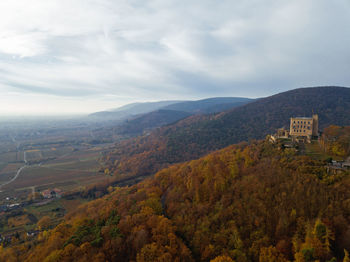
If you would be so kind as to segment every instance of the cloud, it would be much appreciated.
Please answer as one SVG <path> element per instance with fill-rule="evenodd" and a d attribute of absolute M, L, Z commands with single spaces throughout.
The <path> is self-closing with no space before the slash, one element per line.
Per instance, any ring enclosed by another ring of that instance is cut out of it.
<path fill-rule="evenodd" d="M 350 1 L 338 0 L 331 3 L 325 0 L 265 1 L 225 0 L 221 1 L 197 0 L 192 1 L 156 0 L 145 1 L 135 0 L 128 1 L 124 0 L 1 0 L 0 5 L 0 91 L 3 97 L 13 97 L 13 92 L 22 94 L 22 103 L 33 106 L 36 97 L 44 97 L 59 109 L 59 101 L 67 100 L 78 101 L 79 109 L 69 106 L 72 111 L 86 112 L 112 107 L 132 101 L 200 98 L 217 95 L 258 97 L 302 86 L 338 84 L 349 86 L 350 78 L 348 71 L 350 64 L 350 30 L 347 26 L 350 22 Z M 3 101 L 0 106 L 2 112 L 10 107 L 9 102 Z M 16 103 L 13 99 L 7 100 Z"/>

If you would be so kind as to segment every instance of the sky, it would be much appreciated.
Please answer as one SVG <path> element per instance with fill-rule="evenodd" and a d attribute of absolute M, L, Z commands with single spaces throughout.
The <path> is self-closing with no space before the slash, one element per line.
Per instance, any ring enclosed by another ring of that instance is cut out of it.
<path fill-rule="evenodd" d="M 350 86 L 350 0 L 219 0 L 72 0 L 0 0 L 0 115 L 45 115 L 84 114 L 116 107 L 133 102 L 182 99 L 186 100 L 220 96 L 261 97 L 301 87 L 327 85 Z"/>

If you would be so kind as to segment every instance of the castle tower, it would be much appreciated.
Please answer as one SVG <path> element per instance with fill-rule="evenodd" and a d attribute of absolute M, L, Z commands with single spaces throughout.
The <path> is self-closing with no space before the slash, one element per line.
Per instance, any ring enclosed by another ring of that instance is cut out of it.
<path fill-rule="evenodd" d="M 313 120 L 312 131 L 312 135 L 314 136 L 318 136 L 318 116 L 317 114 L 313 114 L 312 118 Z"/>

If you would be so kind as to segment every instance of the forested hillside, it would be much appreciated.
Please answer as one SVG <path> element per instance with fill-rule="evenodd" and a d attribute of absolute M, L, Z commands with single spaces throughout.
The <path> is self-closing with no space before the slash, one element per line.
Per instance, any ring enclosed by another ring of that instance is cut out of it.
<path fill-rule="evenodd" d="M 170 261 L 292 261 L 342 261 L 346 250 L 350 250 L 350 175 L 346 172 L 335 175 L 326 174 L 325 163 L 313 160 L 305 156 L 298 156 L 293 149 L 285 149 L 281 145 L 260 141 L 247 145 L 243 143 L 225 148 L 200 159 L 170 167 L 159 172 L 156 176 L 134 186 L 122 188 L 115 188 L 111 194 L 82 206 L 66 217 L 65 221 L 52 230 L 41 232 L 37 240 L 0 250 L 0 261 L 135 261 L 139 262 Z M 347 256 L 343 261 L 349 261 Z"/>
<path fill-rule="evenodd" d="M 137 135 L 141 134 L 146 131 L 162 126 L 173 123 L 179 120 L 187 117 L 191 115 L 190 113 L 182 111 L 169 110 L 165 110 L 161 109 L 162 110 L 157 110 L 137 117 L 133 119 L 128 120 L 124 123 L 116 128 L 116 133 L 124 135 Z"/>
<path fill-rule="evenodd" d="M 217 115 L 199 116 L 190 117 L 173 125 L 167 126 L 153 132 L 149 135 L 129 140 L 116 145 L 116 149 L 105 158 L 108 168 L 116 174 L 122 176 L 135 176 L 151 174 L 170 164 L 197 158 L 207 153 L 241 141 L 247 141 L 251 139 L 260 139 L 270 133 L 274 133 L 276 129 L 285 126 L 289 126 L 289 118 L 293 116 L 310 116 L 314 113 L 319 114 L 320 129 L 332 124 L 339 125 L 350 125 L 350 89 L 342 87 L 317 87 L 313 88 L 302 88 L 286 92 L 252 102 L 248 104 Z"/>

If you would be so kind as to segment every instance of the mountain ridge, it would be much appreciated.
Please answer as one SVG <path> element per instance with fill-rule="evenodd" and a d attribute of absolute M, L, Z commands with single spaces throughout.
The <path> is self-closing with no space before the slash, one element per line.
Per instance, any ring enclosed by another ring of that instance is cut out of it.
<path fill-rule="evenodd" d="M 246 141 L 252 139 L 260 139 L 270 133 L 274 133 L 277 128 L 289 125 L 289 118 L 293 116 L 310 115 L 314 112 L 319 114 L 320 129 L 330 124 L 341 125 L 350 125 L 350 89 L 345 87 L 313 87 L 311 88 L 301 88 L 266 97 L 236 108 L 214 115 L 191 116 L 174 124 L 155 130 L 145 137 L 141 137 L 121 142 L 114 151 L 105 159 L 109 169 L 118 175 L 127 176 L 134 176 L 151 174 L 172 163 L 177 163 L 197 158 L 207 153 L 241 141 Z"/>
<path fill-rule="evenodd" d="M 217 98 L 212 98 L 201 100 L 183 102 L 172 104 L 148 113 L 136 115 L 127 119 L 116 128 L 116 132 L 121 135 L 133 136 L 142 134 L 146 131 L 148 132 L 155 128 L 172 124 L 191 115 L 202 114 L 212 114 L 224 111 L 225 110 L 234 108 L 251 102 L 253 99 L 229 97 L 226 98 L 221 97 Z"/>
<path fill-rule="evenodd" d="M 154 111 L 166 106 L 171 105 L 171 104 L 181 102 L 180 100 L 164 100 L 166 101 L 148 102 L 140 102 L 128 104 L 114 109 L 97 112 L 90 114 L 89 117 L 103 117 L 122 118 L 133 115 L 142 114 Z"/>
<path fill-rule="evenodd" d="M 235 107 L 237 103 L 238 104 L 242 103 L 242 104 L 250 102 L 254 100 L 254 99 L 239 97 L 212 97 L 214 98 L 209 98 L 197 100 L 184 101 L 176 100 L 169 100 L 153 102 L 141 102 L 128 104 L 124 106 L 114 109 L 97 112 L 93 113 L 88 116 L 93 117 L 123 117 L 143 114 L 152 112 L 153 111 L 161 109 L 166 110 L 182 111 L 192 113 L 192 114 L 199 113 L 212 113 L 222 111 L 231 107 Z"/>
<path fill-rule="evenodd" d="M 192 101 L 187 101 L 175 103 L 164 107 L 163 109 L 168 110 L 177 110 L 184 111 L 192 113 L 214 113 L 222 111 L 227 110 L 231 107 L 236 107 L 236 105 L 245 104 L 254 101 L 254 99 L 239 97 L 213 97 L 215 98 L 210 98 Z M 215 109 L 215 106 L 218 106 L 220 109 Z M 219 107 L 224 105 L 224 107 Z"/>

